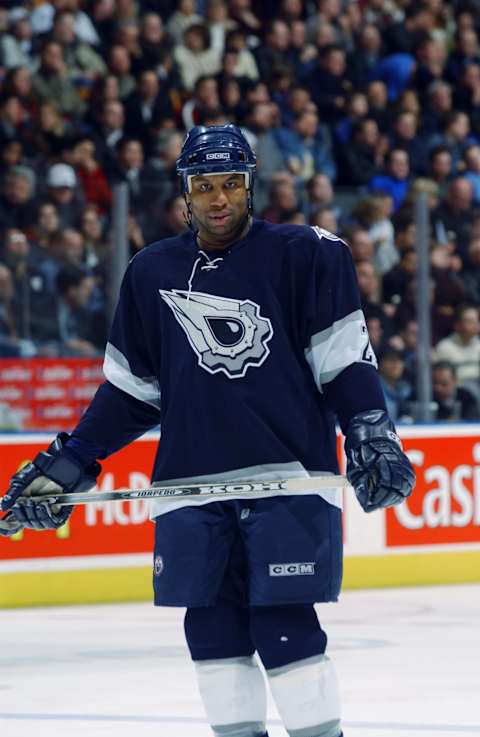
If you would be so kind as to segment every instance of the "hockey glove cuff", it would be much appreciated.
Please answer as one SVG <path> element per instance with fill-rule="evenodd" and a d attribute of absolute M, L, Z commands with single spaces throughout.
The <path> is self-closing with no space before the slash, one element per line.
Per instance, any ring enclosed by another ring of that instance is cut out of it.
<path fill-rule="evenodd" d="M 36 529 L 49 529 L 59 527 L 65 523 L 73 511 L 73 507 L 62 507 L 46 502 L 36 502 L 34 496 L 48 494 L 57 495 L 63 493 L 80 492 L 87 491 L 93 487 L 101 470 L 100 463 L 94 462 L 85 468 L 77 458 L 64 447 L 69 437 L 68 433 L 60 433 L 46 451 L 40 452 L 35 458 L 12 477 L 9 489 L 2 501 L 1 508 L 5 510 L 11 510 L 15 518 L 21 526 Z"/>
<path fill-rule="evenodd" d="M 394 425 L 384 410 L 369 410 L 355 415 L 350 421 L 346 432 L 345 450 L 347 461 L 347 476 L 364 511 L 369 512 L 382 508 L 399 504 L 412 493 L 415 482 L 415 473 L 409 460 L 403 452 L 400 439 L 396 433 Z"/>

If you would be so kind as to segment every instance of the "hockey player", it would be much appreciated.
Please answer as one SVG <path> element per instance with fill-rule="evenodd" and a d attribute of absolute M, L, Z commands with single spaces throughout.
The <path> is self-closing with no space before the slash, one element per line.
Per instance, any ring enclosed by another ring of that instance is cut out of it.
<path fill-rule="evenodd" d="M 347 475 L 365 511 L 401 503 L 412 491 L 415 476 L 386 411 L 360 302 L 349 248 L 332 234 L 305 226 L 277 225 L 253 219 L 254 155 L 238 127 L 194 127 L 186 139 L 177 165 L 192 227 L 188 233 L 152 244 L 136 255 L 126 271 L 104 363 L 105 380 L 72 435 L 60 434 L 50 447 L 14 476 L 1 506 L 12 513 L 2 523 L 3 534 L 11 534 L 22 526 L 41 530 L 63 525 L 73 509 L 35 502 L 35 494 L 91 488 L 101 468 L 97 463 L 160 422 L 161 434 L 152 481 L 170 484 L 337 474 L 335 417 L 346 436 Z M 325 653 L 327 638 L 315 614 L 314 603 L 338 599 L 342 567 L 340 489 L 329 488 L 303 496 L 280 496 L 250 500 L 156 501 L 151 506 L 155 522 L 154 585 L 155 605 L 186 607 L 185 631 L 208 720 L 216 737 L 263 737 L 267 734 L 265 682 L 255 652 L 262 662 L 281 718 L 290 737 L 341 737 L 339 692 L 333 664 Z"/>

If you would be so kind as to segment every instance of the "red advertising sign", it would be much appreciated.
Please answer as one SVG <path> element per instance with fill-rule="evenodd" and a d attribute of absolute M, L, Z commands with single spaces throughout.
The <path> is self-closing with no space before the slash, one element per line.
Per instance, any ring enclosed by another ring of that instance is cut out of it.
<path fill-rule="evenodd" d="M 424 437 L 404 438 L 403 443 L 417 474 L 417 485 L 412 495 L 403 505 L 388 510 L 386 517 L 386 546 L 438 545 L 452 543 L 480 543 L 480 439 L 475 426 L 469 435 L 468 426 L 464 426 L 458 436 L 453 429 L 442 429 L 429 436 L 426 429 Z"/>
<path fill-rule="evenodd" d="M 130 502 L 118 502 L 86 505 L 77 507 L 67 526 L 59 531 L 47 531 L 40 533 L 29 530 L 22 531 L 19 539 L 0 538 L 0 560 L 70 556 L 99 555 L 151 552 L 153 548 L 153 526 L 148 520 L 148 502 L 141 500 Z M 158 439 L 153 438 L 135 442 L 103 463 L 103 472 L 99 478 L 98 489 L 104 491 L 116 488 L 142 488 L 148 485 Z M 45 447 L 49 443 L 35 441 L 28 443 L 24 440 L 0 446 L 2 458 L 9 460 L 0 464 L 0 490 L 6 490 L 11 473 Z"/>

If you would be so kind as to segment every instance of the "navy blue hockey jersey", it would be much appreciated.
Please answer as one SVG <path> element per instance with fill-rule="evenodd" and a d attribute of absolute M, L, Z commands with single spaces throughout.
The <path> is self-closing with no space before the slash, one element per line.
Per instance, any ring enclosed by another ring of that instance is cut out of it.
<path fill-rule="evenodd" d="M 149 408 L 144 430 L 157 418 L 161 428 L 161 440 L 155 462 L 152 480 L 171 483 L 298 477 L 337 473 L 335 417 L 325 398 L 325 387 L 354 362 L 375 364 L 362 311 L 350 251 L 343 242 L 324 230 L 305 226 L 277 225 L 255 219 L 247 236 L 222 252 L 200 252 L 191 232 L 150 245 L 135 256 L 127 269 L 105 357 L 104 372 L 108 382 Z M 153 516 L 193 502 L 187 500 L 154 503 Z M 339 489 L 328 489 L 318 492 L 331 503 L 341 507 Z"/>

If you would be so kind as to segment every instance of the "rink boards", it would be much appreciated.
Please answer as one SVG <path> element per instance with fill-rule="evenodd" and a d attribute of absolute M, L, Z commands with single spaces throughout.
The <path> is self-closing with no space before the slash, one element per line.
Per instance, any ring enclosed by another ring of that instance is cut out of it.
<path fill-rule="evenodd" d="M 411 498 L 401 507 L 368 515 L 362 512 L 351 489 L 344 492 L 345 588 L 361 588 L 480 581 L 480 424 L 460 424 L 456 425 L 404 427 L 400 432 L 405 449 L 417 471 L 417 487 Z M 149 599 L 151 595 L 151 565 L 153 542 L 153 525 L 148 519 L 148 502 L 138 500 L 78 507 L 67 525 L 57 531 L 39 533 L 26 531 L 10 539 L 0 538 L 0 607 L 72 603 L 110 602 Z M 140 488 L 148 485 L 158 434 L 148 434 L 104 462 L 98 487 L 102 490 L 124 487 Z M 54 436 L 49 434 L 0 434 L 0 489 L 6 489 L 11 472 L 42 449 Z"/>

